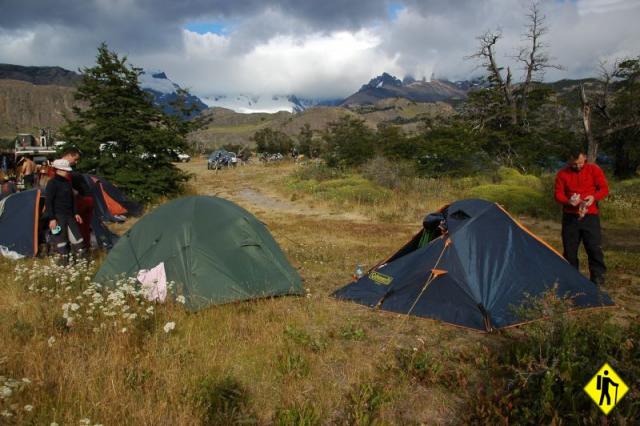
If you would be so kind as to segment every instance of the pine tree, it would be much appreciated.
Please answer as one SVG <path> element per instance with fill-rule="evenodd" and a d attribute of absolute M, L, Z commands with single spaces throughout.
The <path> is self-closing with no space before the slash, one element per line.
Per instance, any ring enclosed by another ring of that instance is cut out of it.
<path fill-rule="evenodd" d="M 82 158 L 78 165 L 80 171 L 100 175 L 114 182 L 136 200 L 147 202 L 155 199 L 162 195 L 175 195 L 181 192 L 188 176 L 171 164 L 177 152 L 184 150 L 186 134 L 189 130 L 189 124 L 176 117 L 169 116 L 153 105 L 150 96 L 140 88 L 139 79 L 142 69 L 128 65 L 126 56 L 121 58 L 104 43 L 99 46 L 96 66 L 81 69 L 82 79 L 75 95 L 78 105 L 73 108 L 74 118 L 67 117 L 62 132 L 67 141 L 81 150 Z"/>

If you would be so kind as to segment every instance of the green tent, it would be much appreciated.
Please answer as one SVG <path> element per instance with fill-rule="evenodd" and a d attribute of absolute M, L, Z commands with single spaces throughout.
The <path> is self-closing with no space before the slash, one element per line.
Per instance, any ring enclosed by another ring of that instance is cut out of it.
<path fill-rule="evenodd" d="M 250 213 L 231 202 L 217 197 L 199 196 L 189 196 L 166 203 L 145 216 L 123 235 L 111 251 L 96 275 L 96 281 L 107 284 L 119 276 L 135 277 L 140 269 L 150 269 L 164 261 L 167 280 L 176 282 L 176 292 L 185 296 L 187 309 L 197 310 L 213 304 L 220 304 L 234 301 L 290 294 L 300 294 L 304 293 L 299 274 L 288 262 L 285 256 L 265 226 Z"/>

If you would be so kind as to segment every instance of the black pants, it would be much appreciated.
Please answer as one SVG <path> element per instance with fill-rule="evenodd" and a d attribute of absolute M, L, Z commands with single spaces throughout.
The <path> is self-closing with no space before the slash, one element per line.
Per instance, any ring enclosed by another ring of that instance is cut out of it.
<path fill-rule="evenodd" d="M 84 241 L 79 226 L 74 217 L 68 217 L 62 216 L 55 218 L 61 228 L 61 232 L 55 235 L 51 235 L 50 243 L 55 251 L 57 253 L 64 256 L 68 255 L 71 250 L 78 255 L 84 252 Z"/>
<path fill-rule="evenodd" d="M 587 254 L 591 281 L 597 284 L 601 284 L 604 280 L 604 276 L 606 269 L 602 247 L 602 242 L 600 220 L 598 215 L 587 215 L 581 219 L 576 215 L 564 213 L 562 221 L 562 236 L 564 252 L 563 256 L 570 264 L 579 269 L 578 251 L 581 242 L 584 242 L 585 249 Z"/>
<path fill-rule="evenodd" d="M 29 174 L 31 175 L 27 175 L 23 176 L 23 180 L 25 189 L 30 189 L 34 187 L 34 181 L 35 177 L 34 174 Z"/>

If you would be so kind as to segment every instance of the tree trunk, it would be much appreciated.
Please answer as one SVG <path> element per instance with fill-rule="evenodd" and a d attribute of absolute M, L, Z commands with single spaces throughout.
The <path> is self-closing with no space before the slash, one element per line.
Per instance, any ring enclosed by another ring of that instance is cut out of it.
<path fill-rule="evenodd" d="M 589 162 L 595 162 L 598 154 L 598 144 L 593 136 L 592 128 L 591 113 L 591 106 L 585 92 L 584 86 L 582 83 L 580 86 L 580 94 L 582 106 L 583 124 L 585 135 L 587 142 L 587 157 Z"/>
<path fill-rule="evenodd" d="M 509 67 L 507 67 L 507 74 L 506 81 L 503 86 L 504 90 L 504 95 L 509 112 L 511 120 L 511 124 L 516 127 L 517 123 L 517 109 L 513 93 L 512 79 L 512 75 Z"/>

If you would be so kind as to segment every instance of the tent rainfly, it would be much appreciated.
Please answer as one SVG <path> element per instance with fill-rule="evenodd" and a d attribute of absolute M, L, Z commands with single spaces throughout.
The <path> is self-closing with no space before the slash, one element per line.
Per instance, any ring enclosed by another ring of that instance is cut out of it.
<path fill-rule="evenodd" d="M 522 323 L 524 319 L 519 317 L 515 308 L 523 305 L 531 297 L 537 297 L 554 288 L 558 296 L 571 298 L 574 308 L 599 307 L 613 305 L 611 299 L 570 265 L 549 245 L 515 220 L 498 204 L 476 199 L 470 199 L 456 202 L 427 217 L 422 231 L 390 258 L 372 269 L 368 274 L 335 292 L 334 297 L 394 312 L 425 317 L 464 327 L 488 331 Z"/>
<path fill-rule="evenodd" d="M 217 197 L 201 196 L 190 196 L 166 203 L 143 217 L 127 232 L 123 235 L 111 251 L 96 275 L 96 281 L 111 285 L 118 276 L 136 277 L 139 271 L 152 269 L 163 263 L 167 280 L 176 282 L 176 293 L 185 296 L 187 309 L 194 311 L 212 305 L 264 297 L 304 293 L 300 276 L 291 266 L 283 253 L 265 226 L 247 211 L 231 202 Z"/>

